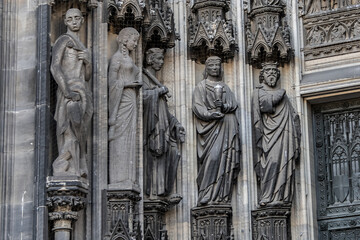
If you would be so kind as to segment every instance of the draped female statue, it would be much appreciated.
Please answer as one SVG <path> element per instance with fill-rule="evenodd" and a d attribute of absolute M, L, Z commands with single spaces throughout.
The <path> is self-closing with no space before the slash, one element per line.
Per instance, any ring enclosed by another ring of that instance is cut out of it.
<path fill-rule="evenodd" d="M 117 38 L 118 45 L 118 49 L 111 59 L 109 66 L 109 156 L 109 176 L 110 184 L 121 184 L 124 188 L 133 186 L 136 181 L 136 140 L 137 118 L 137 93 L 142 84 L 140 77 L 140 72 L 130 55 L 132 51 L 136 48 L 139 37 L 137 30 L 133 28 L 123 28 L 120 32 Z"/>

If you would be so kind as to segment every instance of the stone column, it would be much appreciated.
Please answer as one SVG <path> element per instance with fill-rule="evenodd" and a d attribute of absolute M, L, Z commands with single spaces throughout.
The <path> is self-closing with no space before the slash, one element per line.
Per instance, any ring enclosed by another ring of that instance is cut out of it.
<path fill-rule="evenodd" d="M 53 224 L 52 229 L 51 229 L 54 234 L 54 240 L 68 240 L 72 239 L 73 223 L 78 220 L 79 212 L 85 208 L 89 185 L 87 181 L 84 179 L 76 177 L 49 177 L 47 181 L 48 196 L 47 203 L 49 210 L 49 219 Z"/>

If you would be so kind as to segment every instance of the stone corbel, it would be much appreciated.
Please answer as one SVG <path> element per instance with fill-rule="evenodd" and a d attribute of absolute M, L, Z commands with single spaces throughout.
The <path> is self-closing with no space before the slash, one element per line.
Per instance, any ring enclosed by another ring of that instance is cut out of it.
<path fill-rule="evenodd" d="M 261 64 L 265 62 L 272 62 L 284 63 L 290 60 L 292 53 L 290 30 L 285 18 L 285 5 L 279 0 L 275 0 L 271 1 L 251 1 L 247 9 L 246 35 L 247 49 L 249 63 L 258 68 L 261 68 Z"/>
<path fill-rule="evenodd" d="M 232 58 L 237 47 L 235 39 L 235 32 L 232 20 L 226 18 L 226 14 L 229 10 L 229 1 L 223 0 L 218 1 L 210 0 L 196 0 L 191 9 L 192 13 L 188 19 L 189 25 L 189 39 L 190 57 L 194 60 L 204 63 L 207 57 L 214 55 L 218 56 L 224 59 Z"/>

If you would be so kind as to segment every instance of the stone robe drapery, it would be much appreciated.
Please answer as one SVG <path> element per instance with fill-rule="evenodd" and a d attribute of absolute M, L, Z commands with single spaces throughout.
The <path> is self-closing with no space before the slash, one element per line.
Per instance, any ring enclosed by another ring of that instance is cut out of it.
<path fill-rule="evenodd" d="M 199 193 L 199 204 L 223 203 L 230 202 L 230 198 L 233 184 L 237 176 L 240 169 L 240 154 L 239 121 L 236 112 L 238 105 L 233 94 L 228 86 L 222 82 L 216 82 L 208 80 L 204 80 L 196 86 L 193 95 L 193 111 L 196 116 L 197 142 L 197 151 L 199 171 L 198 170 L 197 182 Z M 222 111 L 224 113 L 224 117 L 220 119 L 211 119 L 211 113 L 218 111 L 214 103 L 216 99 L 214 87 L 219 84 L 223 87 L 223 101 L 224 107 Z"/>
<path fill-rule="evenodd" d="M 259 149 L 257 159 L 255 163 L 255 170 L 260 179 L 260 186 L 261 190 L 260 197 L 260 202 L 265 204 L 274 202 L 279 204 L 284 203 L 291 203 L 293 194 L 294 184 L 294 179 L 295 161 L 298 159 L 300 151 L 300 140 L 299 119 L 286 95 L 284 90 L 265 91 L 262 87 L 255 89 L 253 103 L 254 121 L 256 144 Z M 280 102 L 275 106 L 273 99 L 281 99 Z"/>
<path fill-rule="evenodd" d="M 135 87 L 126 87 L 126 84 L 132 84 L 139 83 L 139 70 L 132 60 L 129 56 L 125 56 L 121 53 L 117 51 L 111 59 L 109 72 L 116 73 L 115 77 L 109 77 L 109 172 L 110 184 L 122 183 L 124 188 L 132 188 L 136 180 L 136 140 L 137 118 L 137 91 Z"/>
<path fill-rule="evenodd" d="M 166 98 L 164 95 L 160 96 L 159 93 L 161 89 L 160 87 L 153 83 L 149 76 L 150 73 L 144 71 L 143 80 L 143 106 L 144 110 L 143 115 L 144 128 L 145 170 L 145 191 L 147 195 L 166 196 L 170 194 L 174 183 L 178 164 L 181 156 L 178 146 L 179 142 L 177 141 L 178 137 L 177 126 L 181 126 L 177 119 L 169 112 Z"/>
<path fill-rule="evenodd" d="M 53 176 L 73 175 L 86 177 L 88 173 L 87 166 L 87 158 L 86 154 L 87 142 L 87 137 L 90 130 L 90 125 L 93 112 L 92 95 L 86 77 L 85 63 L 78 59 L 78 51 L 86 51 L 85 46 L 77 39 L 68 34 L 64 34 L 58 38 L 53 47 L 53 62 L 51 68 L 52 75 L 59 86 L 57 90 L 57 100 L 54 118 L 57 123 L 56 134 L 57 132 L 57 142 L 59 155 L 53 164 Z M 73 101 L 72 99 L 66 98 L 60 82 L 64 82 L 69 91 L 78 93 L 80 96 L 80 101 Z M 55 66 L 54 62 L 60 63 L 61 67 Z M 61 59 L 54 59 L 61 57 Z"/>

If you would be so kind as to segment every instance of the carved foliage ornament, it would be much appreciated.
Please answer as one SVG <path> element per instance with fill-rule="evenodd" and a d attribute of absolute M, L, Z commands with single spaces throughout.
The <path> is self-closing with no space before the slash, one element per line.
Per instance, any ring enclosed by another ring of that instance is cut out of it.
<path fill-rule="evenodd" d="M 257 67 L 261 68 L 261 63 L 269 61 L 288 62 L 291 56 L 292 49 L 291 44 L 290 30 L 288 25 L 284 16 L 284 11 L 285 5 L 279 0 L 253 0 L 248 8 L 248 15 L 247 13 L 248 20 L 246 24 L 246 30 L 247 50 L 250 62 Z"/>
<path fill-rule="evenodd" d="M 237 47 L 235 39 L 234 28 L 231 19 L 227 19 L 225 15 L 229 8 L 228 1 L 223 0 L 219 1 L 205 1 L 197 0 L 192 7 L 192 13 L 188 19 L 189 25 L 189 45 L 191 52 L 191 58 L 205 63 L 206 58 L 211 55 L 216 55 L 224 59 L 233 57 L 235 51 Z"/>

